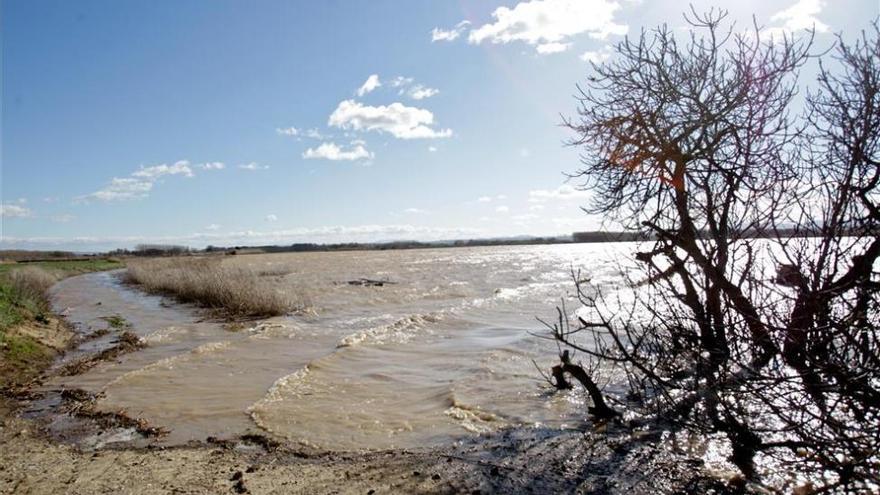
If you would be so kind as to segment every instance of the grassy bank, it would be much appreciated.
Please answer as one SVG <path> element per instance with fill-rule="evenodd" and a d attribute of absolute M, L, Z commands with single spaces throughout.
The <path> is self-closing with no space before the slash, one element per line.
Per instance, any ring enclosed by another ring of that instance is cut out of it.
<path fill-rule="evenodd" d="M 224 316 L 231 318 L 264 317 L 275 316 L 300 309 L 302 305 L 278 290 L 256 272 L 243 267 L 229 266 L 223 263 L 223 259 L 215 257 L 205 258 L 189 257 L 133 260 L 127 265 L 126 280 L 148 292 L 170 296 L 182 302 L 190 302 L 216 311 Z"/>
<path fill-rule="evenodd" d="M 0 264 L 0 388 L 25 383 L 47 366 L 62 346 L 58 331 L 63 324 L 51 314 L 47 292 L 54 283 L 63 278 L 89 272 L 119 268 L 125 265 L 117 261 L 111 260 L 88 259 L 84 260 L 66 260 L 29 263 L 12 263 Z"/>

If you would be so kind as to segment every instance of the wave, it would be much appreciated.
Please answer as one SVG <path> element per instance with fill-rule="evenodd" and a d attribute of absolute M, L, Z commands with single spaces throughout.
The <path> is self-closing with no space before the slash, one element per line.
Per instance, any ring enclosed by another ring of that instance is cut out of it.
<path fill-rule="evenodd" d="M 262 339 L 285 338 L 294 338 L 296 335 L 296 329 L 288 325 L 277 323 L 272 323 L 264 322 L 246 330 L 248 331 L 250 339 Z"/>
<path fill-rule="evenodd" d="M 479 408 L 458 402 L 452 394 L 451 404 L 444 412 L 445 415 L 455 420 L 462 428 L 473 433 L 482 434 L 493 432 L 507 425 L 507 423 L 504 419 L 497 415 Z"/>
<path fill-rule="evenodd" d="M 392 323 L 362 330 L 345 337 L 337 344 L 337 348 L 354 346 L 364 344 L 405 343 L 413 337 L 422 329 L 431 324 L 441 321 L 444 316 L 440 313 L 435 313 L 409 315 Z"/>
<path fill-rule="evenodd" d="M 102 392 L 131 378 L 143 375 L 156 370 L 172 370 L 178 362 L 194 356 L 199 356 L 221 351 L 226 349 L 233 343 L 230 341 L 216 341 L 203 344 L 187 352 L 170 356 L 164 358 L 144 366 L 127 372 L 118 376 L 106 384 L 102 388 Z"/>
<path fill-rule="evenodd" d="M 183 328 L 176 326 L 167 326 L 159 329 L 143 337 L 142 341 L 149 345 L 155 345 L 182 340 L 180 338 L 184 332 Z"/>

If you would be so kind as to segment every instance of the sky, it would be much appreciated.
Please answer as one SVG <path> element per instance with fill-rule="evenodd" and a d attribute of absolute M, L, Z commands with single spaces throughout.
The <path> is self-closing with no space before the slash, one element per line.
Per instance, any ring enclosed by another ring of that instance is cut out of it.
<path fill-rule="evenodd" d="M 607 223 L 582 211 L 590 196 L 564 175 L 579 169 L 579 150 L 565 144 L 573 135 L 559 124 L 577 113 L 576 86 L 590 75 L 593 65 L 613 58 L 616 43 L 664 23 L 686 35 L 683 16 L 689 2 L 661 0 L 402 1 L 46 0 L 2 0 L 2 125 L 0 139 L 0 249 L 55 249 L 95 251 L 152 243 L 216 246 L 449 239 L 561 234 L 609 227 Z M 831 48 L 837 33 L 850 40 L 878 16 L 878 0 L 721 0 L 692 2 L 697 10 L 723 7 L 744 31 L 755 21 L 772 32 L 799 35 L 814 26 L 816 52 Z"/>

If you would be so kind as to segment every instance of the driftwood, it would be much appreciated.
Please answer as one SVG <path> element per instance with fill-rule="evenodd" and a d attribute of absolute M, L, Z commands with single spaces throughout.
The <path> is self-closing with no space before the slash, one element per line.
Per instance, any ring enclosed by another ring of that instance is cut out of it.
<path fill-rule="evenodd" d="M 589 394 L 594 405 L 588 408 L 589 412 L 597 419 L 608 419 L 616 417 L 620 415 L 617 411 L 609 407 L 606 403 L 600 389 L 581 366 L 570 363 L 569 351 L 565 350 L 560 357 L 562 362 L 551 369 L 552 376 L 555 380 L 554 384 L 558 390 L 570 389 L 573 388 L 570 382 L 565 378 L 566 372 L 580 382 L 585 388 Z"/>
<path fill-rule="evenodd" d="M 365 286 L 377 287 L 381 287 L 387 284 L 395 284 L 395 282 L 384 280 L 376 280 L 364 278 L 353 280 L 346 282 L 350 285 Z"/>

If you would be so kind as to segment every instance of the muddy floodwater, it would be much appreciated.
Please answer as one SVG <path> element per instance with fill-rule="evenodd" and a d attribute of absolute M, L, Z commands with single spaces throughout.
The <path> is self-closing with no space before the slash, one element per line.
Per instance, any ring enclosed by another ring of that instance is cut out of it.
<path fill-rule="evenodd" d="M 571 269 L 579 270 L 592 287 L 612 291 L 622 283 L 618 258 L 634 251 L 633 243 L 534 246 L 228 256 L 222 262 L 250 268 L 277 288 L 309 303 L 312 312 L 245 323 L 244 327 L 233 331 L 194 308 L 124 286 L 115 272 L 83 275 L 62 281 L 53 290 L 53 305 L 84 333 L 109 326 L 106 317 L 120 315 L 147 344 L 146 348 L 100 364 L 80 375 L 52 378 L 46 388 L 76 387 L 100 394 L 98 409 L 124 411 L 171 430 L 161 441 L 167 445 L 256 431 L 280 440 L 322 449 L 349 450 L 434 447 L 507 427 L 578 428 L 585 413 L 582 392 L 551 394 L 531 360 L 549 368 L 557 352 L 555 344 L 529 334 L 542 329 L 535 317 L 555 319 L 555 306 L 565 299 L 568 309 L 576 309 Z M 363 278 L 391 281 L 381 286 L 352 285 L 347 282 Z M 85 345 L 101 346 L 113 333 Z"/>

